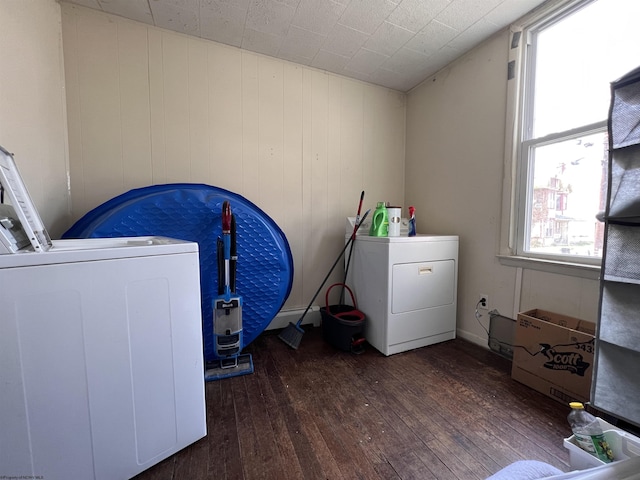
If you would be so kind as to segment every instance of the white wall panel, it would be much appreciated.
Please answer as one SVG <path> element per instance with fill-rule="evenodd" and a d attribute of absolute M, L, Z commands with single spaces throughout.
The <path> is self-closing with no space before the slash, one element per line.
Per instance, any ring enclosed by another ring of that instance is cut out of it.
<path fill-rule="evenodd" d="M 190 158 L 190 138 L 189 67 L 189 48 L 190 40 L 186 36 L 166 34 L 162 36 L 162 53 L 163 95 L 165 135 L 165 168 L 166 176 L 164 180 L 168 183 L 183 182 L 189 182 L 191 177 Z"/>
<path fill-rule="evenodd" d="M 80 100 L 79 58 L 76 50 L 78 46 L 77 35 L 77 23 L 72 19 L 67 22 L 67 18 L 70 14 L 68 10 L 62 8 L 62 35 L 66 44 L 64 59 L 64 73 L 65 77 L 69 156 L 69 174 L 71 170 L 77 172 L 70 181 L 70 190 L 69 195 L 70 205 L 82 205 L 86 204 L 86 198 L 83 177 L 82 127 Z"/>
<path fill-rule="evenodd" d="M 259 183 L 258 179 L 259 159 L 259 84 L 258 76 L 259 66 L 259 56 L 242 51 L 242 74 L 241 78 L 242 92 L 241 104 L 242 114 L 242 159 L 240 172 L 242 180 L 242 191 L 245 196 L 256 203 L 259 203 Z"/>
<path fill-rule="evenodd" d="M 208 134 L 210 155 L 207 160 L 209 164 L 209 176 L 203 182 L 224 188 L 238 193 L 242 191 L 243 114 L 242 103 L 242 54 L 240 50 L 227 48 L 221 48 L 211 42 L 208 46 L 208 97 L 209 117 Z"/>
<path fill-rule="evenodd" d="M 120 91 L 118 31 L 116 24 L 107 17 L 98 15 L 88 15 L 85 22 L 77 23 L 76 30 L 78 40 L 92 46 L 90 50 L 86 48 L 77 49 L 81 129 L 82 135 L 83 176 L 81 180 L 86 194 L 101 203 L 113 197 L 123 183 L 124 174 L 122 153 L 123 149 L 121 100 Z M 72 182 L 71 189 L 76 188 Z"/>
<path fill-rule="evenodd" d="M 354 81 L 342 81 L 340 91 L 339 111 L 340 125 L 340 171 L 338 177 L 335 181 L 339 183 L 343 201 L 343 208 L 351 212 L 350 216 L 354 216 L 357 209 L 361 187 L 364 183 L 364 167 L 365 163 L 363 154 L 364 106 L 365 89 L 361 83 Z M 370 207 L 374 206 L 375 197 L 369 191 L 367 203 Z M 367 207 L 363 206 L 363 214 Z"/>
<path fill-rule="evenodd" d="M 340 130 L 342 121 L 340 115 L 341 87 L 344 79 L 334 76 L 328 76 L 327 116 L 328 120 L 327 131 L 327 169 L 326 173 L 327 179 L 326 185 L 327 205 L 327 224 L 340 223 L 340 218 L 335 216 L 333 212 L 353 212 L 349 215 L 355 215 L 360 192 L 353 195 L 353 199 L 344 208 L 343 204 L 348 192 L 343 196 L 343 179 L 341 179 L 341 166 L 342 160 L 340 152 L 341 148 Z M 337 231 L 331 238 L 335 235 L 335 240 L 328 244 L 340 245 L 344 240 L 344 231 Z M 343 281 L 344 277 L 342 268 L 337 268 L 339 276 L 332 278 L 332 282 Z M 324 290 L 323 294 L 316 303 L 324 304 Z M 329 268 L 320 268 L 323 273 L 321 282 Z M 330 249 L 328 255 L 335 257 L 335 249 Z M 332 299 L 336 303 L 339 297 L 335 293 Z M 313 291 L 317 290 L 316 282 Z M 331 226 L 326 229 L 331 232 Z M 345 183 L 349 180 L 344 178 Z"/>
<path fill-rule="evenodd" d="M 305 270 L 303 285 L 305 290 L 305 298 L 311 297 L 326 274 L 332 262 L 331 253 L 336 250 L 331 243 L 328 203 L 328 160 L 327 155 L 328 107 L 328 76 L 316 71 L 311 71 L 303 87 L 311 90 L 310 96 L 311 106 L 310 125 L 305 125 L 305 129 L 311 127 L 311 146 L 304 158 L 304 168 L 308 168 L 309 174 L 311 201 L 309 211 L 302 212 L 313 220 L 310 235 L 309 253 L 310 257 L 309 270 Z"/>
<path fill-rule="evenodd" d="M 280 225 L 282 225 L 285 206 L 283 202 L 284 176 L 283 141 L 284 127 L 284 115 L 283 62 L 264 57 L 259 57 L 258 83 L 259 87 L 258 106 L 258 155 L 259 161 L 256 166 L 258 179 L 258 193 L 257 200 L 263 210 L 271 212 L 270 216 Z"/>
<path fill-rule="evenodd" d="M 42 218 L 52 235 L 58 235 L 68 227 L 70 211 L 69 192 L 67 185 L 67 133 L 64 91 L 64 78 L 60 6 L 53 0 L 37 1 L 0 1 L 0 16 L 2 23 L 0 30 L 0 123 L 0 144 L 15 155 L 18 166 Z"/>
<path fill-rule="evenodd" d="M 311 297 L 303 296 L 302 280 L 304 268 L 303 241 L 303 234 L 307 220 L 304 214 L 303 204 L 303 167 L 302 163 L 303 141 L 303 67 L 286 62 L 283 67 L 283 91 L 287 93 L 283 97 L 283 182 L 284 186 L 282 196 L 284 205 L 282 222 L 280 225 L 288 239 L 295 262 L 294 275 L 294 280 L 290 297 L 298 299 L 299 304 L 308 303 Z M 298 208 L 291 208 L 297 204 Z"/>
<path fill-rule="evenodd" d="M 382 200 L 401 204 L 404 197 L 404 156 L 405 98 L 403 94 L 302 66 L 146 25 L 73 5 L 62 4 L 66 73 L 70 78 L 67 94 L 70 116 L 72 207 L 75 220 L 108 199 L 134 188 L 173 182 L 205 183 L 234 191 L 255 203 L 274 219 L 287 235 L 294 257 L 295 273 L 294 284 L 286 308 L 306 306 L 343 246 L 345 216 L 354 216 L 361 191 L 366 190 L 365 209 Z M 339 267 L 329 281 L 339 281 L 343 277 Z"/>
<path fill-rule="evenodd" d="M 598 305 L 600 296 L 599 291 L 599 282 L 591 279 L 577 278 L 534 270 L 527 270 L 523 271 L 520 311 L 541 308 L 563 314 L 580 318 L 596 323 L 597 319 Z"/>
<path fill-rule="evenodd" d="M 148 39 L 149 63 L 149 90 L 151 138 L 151 184 L 168 183 L 166 169 L 167 157 L 165 148 L 167 133 L 166 135 L 164 96 L 165 92 L 164 85 L 163 44 L 163 31 L 156 29 L 146 29 Z M 82 215 L 97 205 L 95 199 L 89 199 L 82 205 L 73 204 L 72 208 L 75 216 Z M 73 20 L 79 23 L 83 22 L 83 17 L 74 16 Z M 120 194 L 128 190 L 122 186 Z M 77 15 L 82 12 L 73 10 Z M 72 178 L 75 172 L 72 168 Z M 147 185 L 143 183 L 140 187 Z M 64 10 L 67 5 L 63 5 Z"/>
<path fill-rule="evenodd" d="M 203 42 L 189 42 L 188 49 L 188 84 L 189 102 L 189 137 L 190 183 L 200 183 L 201 179 L 209 177 L 209 119 L 209 86 L 207 82 L 208 66 L 208 45 Z"/>
<path fill-rule="evenodd" d="M 302 271 L 297 275 L 302 299 L 311 298 L 306 293 L 311 285 L 310 277 L 317 267 L 313 259 L 318 256 L 313 239 L 313 229 L 318 220 L 312 214 L 312 187 L 313 179 L 309 160 L 312 156 L 312 70 L 303 67 L 301 90 L 302 88 L 302 128 L 301 137 L 302 143 L 301 170 L 302 202 L 300 212 L 302 216 L 302 228 L 298 234 L 301 235 L 302 249 L 298 266 Z M 315 282 L 315 276 L 311 277 Z M 300 305 L 306 303 L 302 301 Z"/>
<path fill-rule="evenodd" d="M 122 157 L 123 171 L 123 180 L 125 188 L 129 189 L 152 181 L 151 156 L 149 85 L 149 66 L 147 33 L 130 23 L 124 23 L 118 26 L 118 34 L 119 80 L 121 96 L 119 100 L 121 111 Z"/>

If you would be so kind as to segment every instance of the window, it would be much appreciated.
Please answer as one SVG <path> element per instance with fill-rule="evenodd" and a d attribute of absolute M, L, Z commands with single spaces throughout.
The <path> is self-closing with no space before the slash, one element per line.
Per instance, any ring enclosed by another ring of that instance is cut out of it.
<path fill-rule="evenodd" d="M 574 0 L 557 2 L 554 10 L 549 8 L 516 31 L 515 38 L 520 38 L 518 80 L 514 95 L 517 99 L 514 134 L 515 176 L 515 214 L 512 225 L 513 239 L 511 252 L 519 256 L 537 259 L 567 261 L 575 263 L 599 264 L 601 260 L 604 228 L 595 215 L 603 210 L 606 201 L 608 148 L 607 121 L 610 99 L 610 83 L 640 65 L 637 36 L 637 23 L 640 16 L 640 0 Z"/>

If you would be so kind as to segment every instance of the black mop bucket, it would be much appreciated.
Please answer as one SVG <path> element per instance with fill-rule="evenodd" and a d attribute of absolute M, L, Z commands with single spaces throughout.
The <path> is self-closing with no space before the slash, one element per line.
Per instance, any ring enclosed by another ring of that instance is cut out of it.
<path fill-rule="evenodd" d="M 364 352 L 364 327 L 365 317 L 364 313 L 358 310 L 354 295 L 350 288 L 345 283 L 337 283 L 332 285 L 327 289 L 325 297 L 325 306 L 320 309 L 322 321 L 323 338 L 328 343 L 334 347 L 341 350 L 359 354 Z M 333 305 L 329 306 L 329 296 L 331 289 L 337 286 L 342 286 L 349 292 L 353 305 L 341 304 Z"/>

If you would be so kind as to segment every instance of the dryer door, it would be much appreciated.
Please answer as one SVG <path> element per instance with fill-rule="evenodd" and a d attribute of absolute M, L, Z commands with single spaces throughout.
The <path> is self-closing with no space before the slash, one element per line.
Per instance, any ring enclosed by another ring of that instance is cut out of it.
<path fill-rule="evenodd" d="M 395 314 L 436 307 L 452 304 L 454 300 L 455 282 L 455 261 L 451 259 L 442 261 L 420 262 L 392 265 L 392 297 L 391 312 Z"/>

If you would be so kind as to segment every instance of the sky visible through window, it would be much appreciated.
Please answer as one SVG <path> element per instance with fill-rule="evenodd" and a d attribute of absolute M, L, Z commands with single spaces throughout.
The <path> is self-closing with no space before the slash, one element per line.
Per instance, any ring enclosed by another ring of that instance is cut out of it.
<path fill-rule="evenodd" d="M 598 0 L 543 30 L 537 36 L 537 47 L 532 128 L 528 138 L 538 138 L 607 120 L 610 99 L 610 83 L 640 65 L 640 43 L 637 32 L 640 15 L 640 0 Z M 531 190 L 530 229 L 527 250 L 541 253 L 601 256 L 602 233 L 595 216 L 603 207 L 606 190 L 607 132 L 589 134 L 532 149 L 534 186 Z"/>
<path fill-rule="evenodd" d="M 610 83 L 640 65 L 640 42 L 638 35 L 640 16 L 640 0 L 599 0 L 585 7 L 556 24 L 543 30 L 538 36 L 537 49 L 533 138 L 605 120 L 607 116 L 610 99 Z"/>

